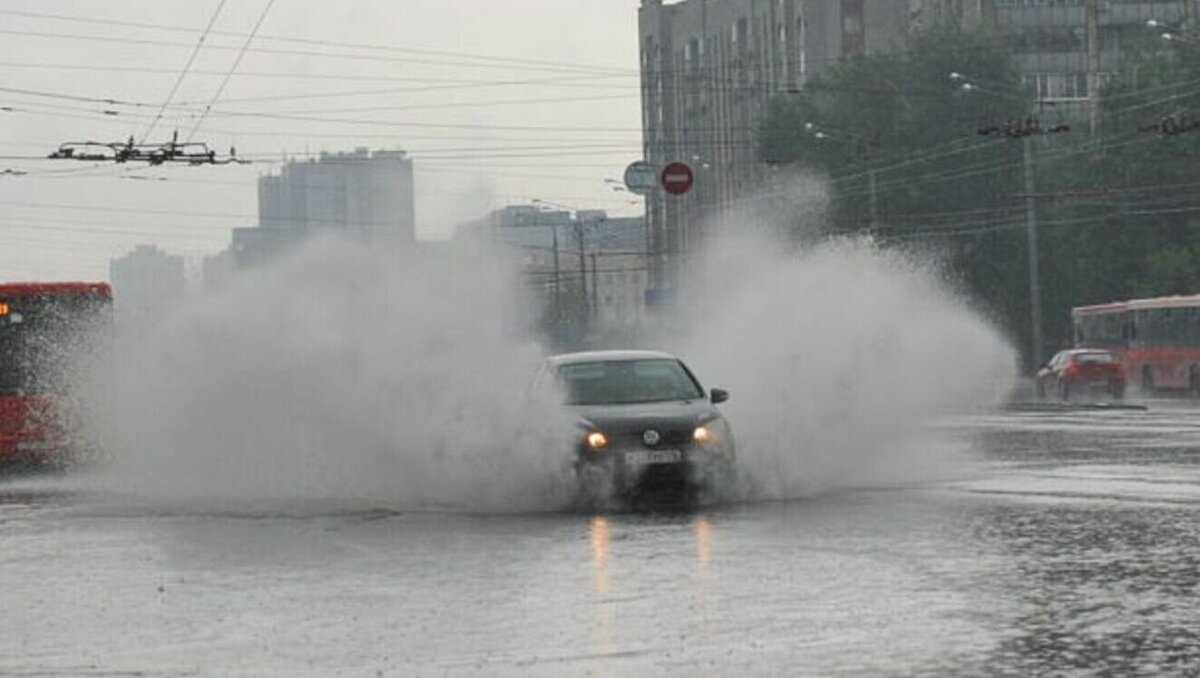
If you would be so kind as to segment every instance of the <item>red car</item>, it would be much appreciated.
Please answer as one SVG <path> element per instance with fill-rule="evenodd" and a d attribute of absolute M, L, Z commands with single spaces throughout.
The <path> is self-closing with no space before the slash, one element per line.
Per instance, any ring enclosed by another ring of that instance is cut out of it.
<path fill-rule="evenodd" d="M 1063 401 L 1067 401 L 1077 394 L 1092 394 L 1100 392 L 1117 399 L 1123 398 L 1126 384 L 1123 367 L 1115 355 L 1106 350 L 1081 348 L 1061 351 L 1039 370 L 1036 376 L 1036 387 L 1039 398 L 1055 392 Z"/>

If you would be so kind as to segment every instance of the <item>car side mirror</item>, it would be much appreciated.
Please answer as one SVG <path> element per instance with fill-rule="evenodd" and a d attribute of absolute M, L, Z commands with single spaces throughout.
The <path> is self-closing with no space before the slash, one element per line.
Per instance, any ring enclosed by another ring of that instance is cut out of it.
<path fill-rule="evenodd" d="M 715 388 L 711 390 L 710 399 L 713 404 L 719 404 L 727 401 L 730 396 L 728 392 L 721 389 Z"/>

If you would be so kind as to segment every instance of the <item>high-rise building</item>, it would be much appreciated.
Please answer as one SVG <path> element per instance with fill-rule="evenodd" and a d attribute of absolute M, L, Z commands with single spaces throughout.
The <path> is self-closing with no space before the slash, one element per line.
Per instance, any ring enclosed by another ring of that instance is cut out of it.
<path fill-rule="evenodd" d="M 402 151 L 370 151 L 365 147 L 349 153 L 322 153 L 318 159 L 287 162 L 278 174 L 264 176 L 259 179 L 259 223 L 257 227 L 235 229 L 231 248 L 234 260 L 238 266 L 257 263 L 290 244 L 316 233 L 333 232 L 365 240 L 385 248 L 401 249 L 415 242 L 415 204 L 412 160 Z"/>
<path fill-rule="evenodd" d="M 1086 117 L 1095 111 L 1095 101 L 1105 78 L 1116 70 L 1122 49 L 1131 42 L 1154 39 L 1173 30 L 1177 32 L 1195 21 L 1198 0 L 917 0 L 912 19 L 918 27 L 941 21 L 951 21 L 967 27 L 988 26 L 999 32 L 1011 49 L 1018 67 L 1041 102 L 1055 104 L 1056 115 Z"/>
<path fill-rule="evenodd" d="M 110 261 L 110 278 L 114 288 L 115 307 L 118 316 L 122 321 L 137 324 L 149 323 L 167 314 L 184 299 L 187 289 L 184 257 L 171 255 L 153 245 L 137 245 L 133 251 Z"/>
<path fill-rule="evenodd" d="M 694 189 L 679 198 L 657 192 L 647 197 L 647 206 L 657 285 L 667 285 L 672 256 L 692 249 L 706 220 L 756 189 L 766 169 L 757 162 L 753 132 L 769 99 L 778 93 L 798 90 L 841 58 L 901 48 L 911 23 L 909 2 L 894 0 L 685 0 L 669 5 L 660 0 L 644 0 L 639 12 L 644 158 L 659 167 L 676 160 L 689 163 L 695 175 Z"/>

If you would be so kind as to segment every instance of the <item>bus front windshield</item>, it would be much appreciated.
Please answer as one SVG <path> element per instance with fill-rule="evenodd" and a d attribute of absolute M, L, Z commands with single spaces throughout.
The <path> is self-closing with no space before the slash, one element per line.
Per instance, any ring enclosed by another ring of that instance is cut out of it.
<path fill-rule="evenodd" d="M 565 391 L 566 402 L 572 405 L 627 404 L 701 399 L 705 396 L 700 386 L 678 361 L 670 359 L 647 359 L 643 360 L 602 361 L 563 365 L 559 370 L 562 385 Z"/>
<path fill-rule="evenodd" d="M 107 299 L 83 294 L 40 297 L 10 297 L 0 301 L 0 395 L 64 392 L 75 379 L 83 361 L 98 346 L 98 335 L 105 325 Z"/>

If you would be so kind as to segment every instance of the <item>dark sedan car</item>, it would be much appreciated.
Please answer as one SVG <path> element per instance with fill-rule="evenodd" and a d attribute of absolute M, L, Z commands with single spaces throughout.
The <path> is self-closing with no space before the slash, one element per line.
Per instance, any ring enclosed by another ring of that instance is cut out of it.
<path fill-rule="evenodd" d="M 717 388 L 707 393 L 685 364 L 670 354 L 645 351 L 602 351 L 559 355 L 547 359 L 537 380 L 557 387 L 567 410 L 576 418 L 579 431 L 574 453 L 574 468 L 582 491 L 587 497 L 627 496 L 645 491 L 672 491 L 692 494 L 706 490 L 717 490 L 732 477 L 735 446 L 730 426 L 714 405 L 728 400 L 728 393 Z"/>

